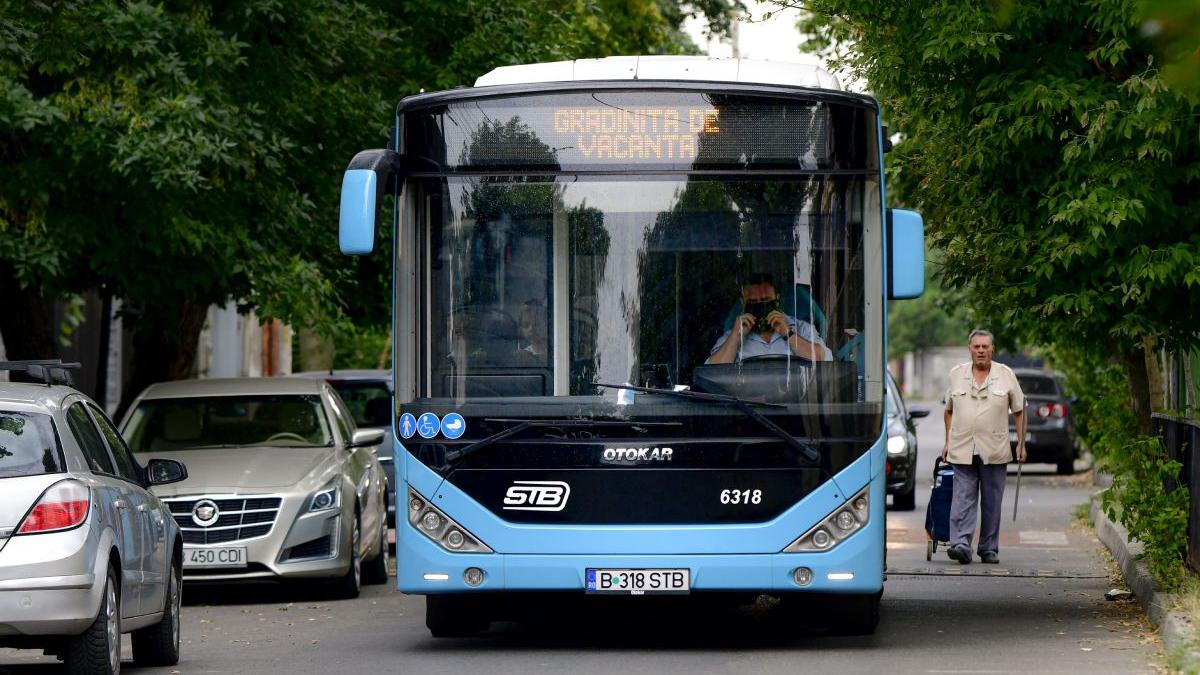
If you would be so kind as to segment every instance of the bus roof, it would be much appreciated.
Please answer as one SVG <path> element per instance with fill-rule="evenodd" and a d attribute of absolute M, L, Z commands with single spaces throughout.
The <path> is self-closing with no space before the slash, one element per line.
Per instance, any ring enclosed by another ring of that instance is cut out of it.
<path fill-rule="evenodd" d="M 713 58 L 701 56 L 616 56 L 597 59 L 588 59 L 499 67 L 476 79 L 475 87 L 556 82 L 587 81 L 652 80 L 726 82 L 781 85 L 842 91 L 840 83 L 834 75 L 816 65 L 729 58 Z"/>

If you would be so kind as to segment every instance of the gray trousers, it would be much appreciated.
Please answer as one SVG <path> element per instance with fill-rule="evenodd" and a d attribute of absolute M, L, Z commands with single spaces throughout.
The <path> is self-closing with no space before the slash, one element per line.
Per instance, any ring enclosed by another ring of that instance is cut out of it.
<path fill-rule="evenodd" d="M 1007 464 L 984 465 L 978 456 L 974 456 L 972 465 L 950 464 L 954 471 L 953 495 L 950 516 L 950 546 L 970 549 L 975 529 L 977 504 L 981 505 L 980 530 L 977 549 L 978 553 L 991 552 L 999 553 L 999 535 L 1003 496 L 1007 472 Z"/>

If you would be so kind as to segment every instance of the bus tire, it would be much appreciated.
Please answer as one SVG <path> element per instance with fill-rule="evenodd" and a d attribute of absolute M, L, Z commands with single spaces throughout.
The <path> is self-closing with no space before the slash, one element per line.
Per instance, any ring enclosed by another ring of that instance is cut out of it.
<path fill-rule="evenodd" d="M 874 633 L 879 623 L 880 617 L 880 604 L 882 591 L 874 593 L 838 595 L 830 597 L 831 620 L 832 619 L 831 629 L 839 635 L 870 635 Z"/>
<path fill-rule="evenodd" d="M 489 629 L 491 621 L 486 612 L 486 607 L 474 597 L 468 594 L 440 594 L 426 596 L 426 625 L 433 637 L 438 638 L 469 637 L 477 635 Z"/>

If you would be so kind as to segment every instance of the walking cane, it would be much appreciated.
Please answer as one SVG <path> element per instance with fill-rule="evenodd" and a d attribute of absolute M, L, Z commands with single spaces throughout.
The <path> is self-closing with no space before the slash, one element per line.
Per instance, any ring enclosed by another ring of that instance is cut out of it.
<path fill-rule="evenodd" d="M 1016 521 L 1019 502 L 1019 497 L 1023 462 L 1018 461 L 1018 478 L 1016 486 L 1016 492 L 1014 500 L 1013 517 L 1013 521 Z"/>

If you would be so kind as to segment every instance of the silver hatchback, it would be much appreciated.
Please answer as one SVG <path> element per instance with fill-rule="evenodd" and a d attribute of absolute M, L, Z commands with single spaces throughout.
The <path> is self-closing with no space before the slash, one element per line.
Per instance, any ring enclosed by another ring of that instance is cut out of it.
<path fill-rule="evenodd" d="M 133 657 L 138 665 L 172 665 L 178 661 L 182 536 L 167 507 L 146 488 L 185 479 L 185 467 L 175 460 L 153 460 L 143 469 L 106 416 L 92 400 L 71 387 L 48 383 L 62 380 L 62 365 L 45 362 L 0 362 L 0 370 L 20 370 L 45 378 L 48 384 L 0 383 L 0 647 L 39 648 L 64 660 L 71 673 L 119 673 L 122 634 L 132 632 Z"/>

